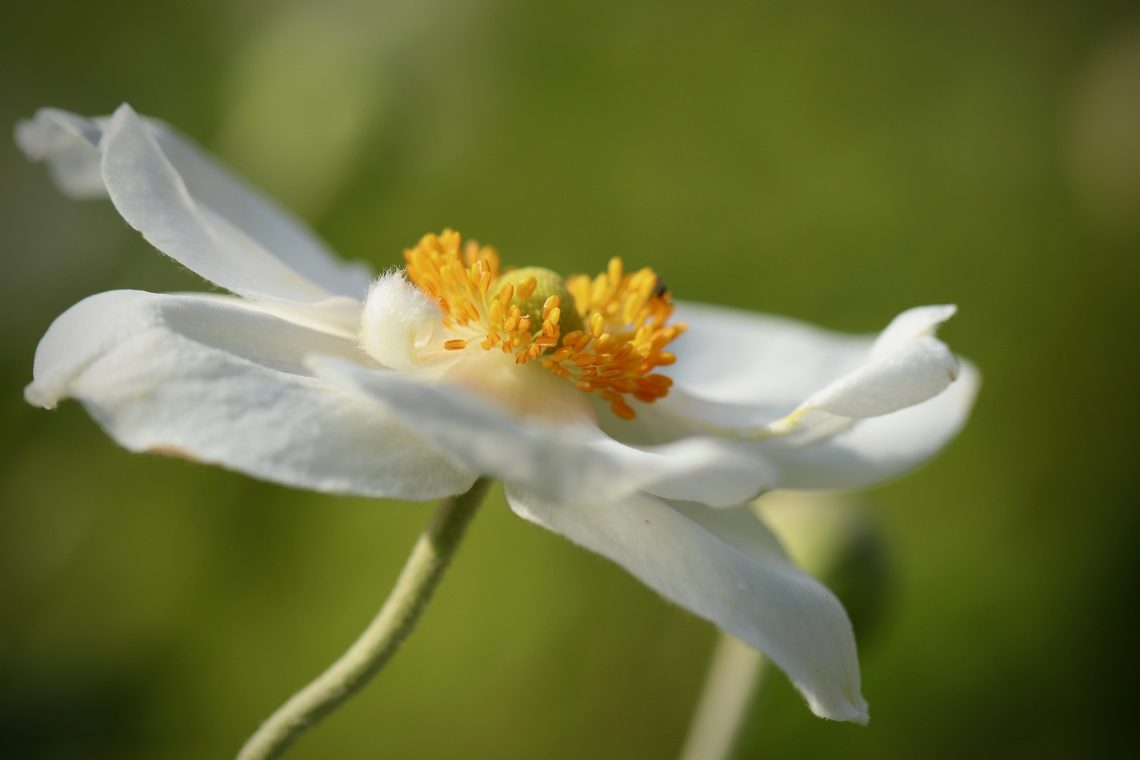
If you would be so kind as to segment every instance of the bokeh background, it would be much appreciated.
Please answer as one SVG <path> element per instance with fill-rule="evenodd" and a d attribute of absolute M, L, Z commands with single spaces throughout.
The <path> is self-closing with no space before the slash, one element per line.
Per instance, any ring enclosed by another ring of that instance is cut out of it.
<path fill-rule="evenodd" d="M 124 101 L 175 124 L 310 222 L 343 255 L 389 267 L 422 233 L 450 226 L 498 246 L 509 259 L 570 271 L 598 271 L 612 254 L 660 270 L 678 297 L 779 313 L 846 331 L 875 331 L 909 305 L 958 302 L 960 313 L 942 334 L 983 369 L 985 383 L 969 428 L 925 470 L 858 497 L 881 537 L 888 574 L 872 629 L 860 638 L 869 728 L 815 720 L 781 674 L 768 680 L 741 755 L 779 757 L 1109 756 L 1136 742 L 1140 523 L 1137 512 L 1137 256 L 1140 251 L 1140 9 L 1128 1 L 914 3 L 906 0 L 714 2 L 294 2 L 109 0 L 97 3 L 10 0 L 0 8 L 0 124 L 11 125 L 45 104 L 98 115 Z M 74 403 L 47 414 L 21 401 L 36 343 L 54 316 L 87 294 L 112 288 L 201 289 L 199 281 L 150 249 L 105 203 L 67 202 L 11 144 L 0 146 L 0 341 L 0 756 L 25 758 L 227 757 L 269 711 L 343 649 L 377 607 L 430 508 L 290 491 L 223 471 L 119 450 Z M 716 634 L 712 627 L 665 603 L 614 566 L 514 518 L 494 492 L 420 628 L 375 685 L 297 746 L 296 757 L 667 758 L 679 748 Z"/>

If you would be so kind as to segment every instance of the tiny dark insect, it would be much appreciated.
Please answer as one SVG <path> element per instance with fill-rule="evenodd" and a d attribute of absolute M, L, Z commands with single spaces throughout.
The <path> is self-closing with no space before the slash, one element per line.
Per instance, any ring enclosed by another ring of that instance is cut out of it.
<path fill-rule="evenodd" d="M 669 292 L 666 284 L 663 278 L 657 274 L 655 286 L 652 292 L 653 297 L 658 299 L 665 298 Z"/>

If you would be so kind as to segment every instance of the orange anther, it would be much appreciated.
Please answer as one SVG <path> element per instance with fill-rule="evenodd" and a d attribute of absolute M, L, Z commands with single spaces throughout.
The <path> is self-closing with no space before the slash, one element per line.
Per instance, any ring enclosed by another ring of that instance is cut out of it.
<path fill-rule="evenodd" d="M 636 416 L 636 412 L 626 403 L 619 399 L 611 402 L 611 410 L 620 418 L 624 420 L 633 420 Z"/>

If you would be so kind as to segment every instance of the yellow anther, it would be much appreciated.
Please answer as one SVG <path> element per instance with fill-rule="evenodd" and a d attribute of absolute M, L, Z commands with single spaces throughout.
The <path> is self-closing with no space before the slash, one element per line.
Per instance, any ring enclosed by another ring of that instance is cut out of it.
<path fill-rule="evenodd" d="M 497 299 L 503 308 L 506 308 L 510 303 L 514 295 L 514 287 L 512 283 L 507 283 L 502 286 Z"/>
<path fill-rule="evenodd" d="M 617 257 L 612 257 L 608 263 L 607 272 L 610 288 L 617 288 L 621 282 L 623 274 L 623 264 L 621 259 Z"/>
<path fill-rule="evenodd" d="M 602 314 L 596 313 L 590 318 L 590 330 L 593 338 L 598 338 L 604 333 L 605 325 L 605 320 Z"/>
<path fill-rule="evenodd" d="M 530 298 L 537 286 L 537 278 L 532 276 L 525 279 L 520 282 L 517 289 L 518 297 L 524 300 Z"/>
<path fill-rule="evenodd" d="M 582 391 L 600 394 L 617 417 L 630 420 L 636 413 L 627 400 L 629 396 L 647 404 L 668 394 L 672 379 L 655 373 L 656 368 L 674 364 L 678 358 L 664 348 L 684 331 L 684 325 L 668 325 L 674 307 L 660 277 L 649 268 L 627 273 L 621 258 L 611 258 L 605 272 L 593 278 L 579 275 L 566 279 L 547 269 L 528 267 L 500 274 L 500 257 L 495 249 L 461 239 L 457 232 L 446 230 L 438 235 L 427 235 L 405 253 L 408 278 L 439 304 L 445 330 L 452 334 L 441 344 L 447 351 L 458 351 L 474 344 L 487 351 L 499 349 L 520 364 L 538 360 L 547 371 L 575 383 Z"/>

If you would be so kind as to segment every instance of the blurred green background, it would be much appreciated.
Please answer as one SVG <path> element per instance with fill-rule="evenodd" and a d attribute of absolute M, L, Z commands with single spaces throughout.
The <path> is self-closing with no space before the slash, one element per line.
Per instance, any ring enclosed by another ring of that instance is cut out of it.
<path fill-rule="evenodd" d="M 1107 756 L 1135 743 L 1140 609 L 1135 316 L 1140 246 L 1140 12 L 1134 2 L 709 2 L 322 2 L 12 2 L 0 8 L 0 124 L 12 125 L 44 104 L 95 115 L 126 101 L 181 128 L 305 218 L 343 255 L 390 267 L 422 233 L 450 226 L 498 246 L 510 261 L 596 272 L 612 254 L 660 270 L 678 297 L 785 314 L 838 329 L 873 332 L 909 305 L 956 301 L 961 311 L 942 335 L 983 369 L 985 383 L 970 425 L 939 459 L 918 474 L 863 495 L 888 549 L 891 574 L 883 614 L 860 646 L 869 728 L 815 720 L 781 674 L 770 679 L 743 754 L 783 757 Z M 429 511 L 426 506 L 321 496 L 279 488 L 223 471 L 119 450 L 74 403 L 47 414 L 21 401 L 36 343 L 54 316 L 87 294 L 112 288 L 201 289 L 201 283 L 150 249 L 105 203 L 68 202 L 10 145 L 0 150 L 0 207 L 4 262 L 0 327 L 0 752 L 6 757 L 227 757 L 271 709 L 341 651 L 372 615 Z M 419 630 L 373 686 L 299 745 L 295 757 L 669 758 L 679 748 L 716 631 L 664 602 L 615 567 L 513 517 L 494 492 Z"/>

